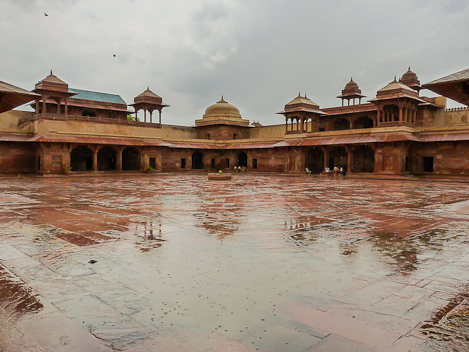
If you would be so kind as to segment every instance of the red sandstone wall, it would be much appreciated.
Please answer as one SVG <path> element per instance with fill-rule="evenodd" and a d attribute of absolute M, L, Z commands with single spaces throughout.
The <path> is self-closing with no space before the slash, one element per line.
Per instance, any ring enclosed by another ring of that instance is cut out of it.
<path fill-rule="evenodd" d="M 36 145 L 32 143 L 1 142 L 0 143 L 0 173 L 10 174 L 13 173 L 32 173 L 36 172 L 36 150 L 35 152 Z"/>
<path fill-rule="evenodd" d="M 197 139 L 206 139 L 206 135 L 210 133 L 210 139 L 217 140 L 233 140 L 233 134 L 237 134 L 237 139 L 248 139 L 250 136 L 248 127 L 233 126 L 223 125 L 215 125 L 211 126 L 202 126 L 197 128 Z"/>

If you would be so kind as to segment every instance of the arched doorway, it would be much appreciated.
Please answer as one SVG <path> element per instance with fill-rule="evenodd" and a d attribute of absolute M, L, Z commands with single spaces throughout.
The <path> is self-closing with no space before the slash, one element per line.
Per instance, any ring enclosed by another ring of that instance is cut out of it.
<path fill-rule="evenodd" d="M 105 171 L 116 170 L 116 150 L 113 148 L 109 146 L 105 146 L 98 151 L 97 158 L 97 163 L 98 171 Z"/>
<path fill-rule="evenodd" d="M 333 122 L 333 130 L 346 130 L 350 129 L 350 123 L 347 119 L 343 118 L 339 118 Z"/>
<path fill-rule="evenodd" d="M 373 149 L 367 146 L 363 145 L 356 148 L 353 152 L 353 162 L 352 171 L 355 172 L 372 173 L 374 170 L 374 153 Z"/>
<path fill-rule="evenodd" d="M 354 121 L 353 126 L 354 129 L 361 129 L 372 128 L 374 127 L 374 123 L 372 119 L 366 116 L 360 116 L 359 118 Z"/>
<path fill-rule="evenodd" d="M 126 171 L 135 170 L 140 170 L 140 153 L 137 148 L 133 147 L 126 147 L 122 152 L 122 170 Z"/>
<path fill-rule="evenodd" d="M 78 146 L 71 151 L 70 158 L 71 162 L 70 164 L 72 171 L 92 171 L 93 165 L 93 151 L 89 147 L 83 146 Z"/>
<path fill-rule="evenodd" d="M 324 154 L 321 148 L 315 147 L 311 148 L 308 148 L 305 154 L 305 167 L 306 167 L 314 174 L 318 174 L 324 171 Z"/>
<path fill-rule="evenodd" d="M 247 167 L 247 154 L 244 152 L 240 152 L 238 156 L 238 162 L 237 166 L 242 166 Z"/>
<path fill-rule="evenodd" d="M 347 170 L 348 162 L 348 153 L 345 147 L 338 146 L 336 147 L 332 147 L 330 151 L 329 152 L 329 167 L 331 170 L 335 167 L 342 167 Z"/>
<path fill-rule="evenodd" d="M 203 169 L 203 155 L 202 153 L 197 151 L 192 154 L 192 169 Z"/>

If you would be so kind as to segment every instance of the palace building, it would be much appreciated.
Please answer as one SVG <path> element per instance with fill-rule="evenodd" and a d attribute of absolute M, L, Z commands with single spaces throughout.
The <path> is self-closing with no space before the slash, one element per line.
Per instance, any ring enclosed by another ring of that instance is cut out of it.
<path fill-rule="evenodd" d="M 280 114 L 285 117 L 285 124 L 264 126 L 244 118 L 238 108 L 226 102 L 224 98 L 207 108 L 204 115 L 191 127 L 162 124 L 162 109 L 169 107 L 160 96 L 148 89 L 135 97 L 133 104 L 128 105 L 119 95 L 70 88 L 67 83 L 51 73 L 30 91 L 0 81 L 0 174 L 59 174 L 71 167 L 72 172 L 96 174 L 102 172 L 144 171 L 149 166 L 156 171 L 233 170 L 234 166 L 246 166 L 250 172 L 304 172 L 306 168 L 317 174 L 323 173 L 325 168 L 344 167 L 349 174 L 369 173 L 403 175 L 469 175 L 469 108 L 446 109 L 446 96 L 469 107 L 469 69 L 421 85 L 416 74 L 409 69 L 399 80 L 395 79 L 366 100 L 358 84 L 351 79 L 338 97 L 342 103 L 335 107 L 322 108 L 306 96 L 299 95 L 286 104 Z M 18 111 L 12 109 L 30 101 L 35 112 Z M 420 95 L 422 89 L 428 89 L 442 96 L 434 98 Z M 135 118 L 139 110 L 144 110 L 143 122 Z M 272 102 L 273 111 L 284 104 L 280 102 Z"/>

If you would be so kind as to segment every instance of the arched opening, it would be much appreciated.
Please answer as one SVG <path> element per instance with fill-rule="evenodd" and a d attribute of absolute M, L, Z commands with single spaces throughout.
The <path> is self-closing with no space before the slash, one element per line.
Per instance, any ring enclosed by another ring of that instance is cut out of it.
<path fill-rule="evenodd" d="M 350 129 L 350 123 L 347 119 L 343 118 L 338 118 L 340 119 L 335 120 L 333 124 L 333 130 L 346 130 Z"/>
<path fill-rule="evenodd" d="M 126 171 L 133 170 L 140 170 L 140 154 L 137 148 L 133 147 L 126 147 L 122 152 L 122 170 Z"/>
<path fill-rule="evenodd" d="M 324 171 L 324 154 L 321 148 L 314 147 L 308 149 L 305 154 L 305 167 L 309 169 L 313 174 L 318 174 Z"/>
<path fill-rule="evenodd" d="M 202 153 L 197 151 L 192 154 L 192 169 L 203 169 L 203 155 Z"/>
<path fill-rule="evenodd" d="M 73 171 L 92 171 L 93 165 L 93 151 L 89 147 L 83 146 L 78 146 L 71 151 L 70 158 L 71 162 L 70 165 Z"/>
<path fill-rule="evenodd" d="M 359 118 L 354 121 L 353 126 L 354 129 L 360 129 L 373 128 L 374 126 L 373 120 L 370 118 L 366 116 L 360 116 Z"/>
<path fill-rule="evenodd" d="M 89 109 L 85 109 L 82 114 L 82 116 L 85 116 L 96 117 L 96 112 L 93 110 Z"/>
<path fill-rule="evenodd" d="M 97 163 L 98 171 L 105 171 L 116 170 L 116 161 L 117 157 L 115 149 L 109 146 L 105 146 L 98 151 L 97 158 Z"/>
<path fill-rule="evenodd" d="M 244 152 L 240 152 L 238 156 L 238 166 L 242 166 L 247 167 L 247 154 Z"/>
<path fill-rule="evenodd" d="M 374 170 L 374 150 L 367 146 L 363 145 L 356 148 L 353 152 L 353 162 L 352 171 L 355 172 L 372 173 Z"/>
<path fill-rule="evenodd" d="M 335 167 L 342 167 L 346 170 L 347 170 L 348 162 L 348 153 L 345 147 L 338 146 L 332 148 L 329 153 L 329 167 L 332 171 Z"/>

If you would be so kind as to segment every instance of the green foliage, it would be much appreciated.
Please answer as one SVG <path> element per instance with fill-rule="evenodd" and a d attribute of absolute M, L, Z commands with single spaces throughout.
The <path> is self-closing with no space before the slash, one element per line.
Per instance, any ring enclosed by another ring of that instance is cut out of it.
<path fill-rule="evenodd" d="M 137 116 L 137 119 L 136 117 L 129 114 L 128 116 L 127 114 L 127 120 L 131 121 L 135 121 L 140 122 L 140 121 Z"/>

